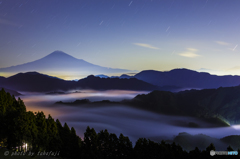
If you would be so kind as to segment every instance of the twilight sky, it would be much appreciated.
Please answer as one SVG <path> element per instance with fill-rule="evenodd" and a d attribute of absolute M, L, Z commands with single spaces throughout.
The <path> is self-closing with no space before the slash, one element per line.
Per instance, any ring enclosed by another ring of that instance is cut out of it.
<path fill-rule="evenodd" d="M 240 75 L 240 32 L 240 0 L 130 0 L 0 0 L 0 68 L 25 63 L 39 59 L 47 55 L 56 50 L 61 50 L 75 57 L 97 65 L 108 67 L 135 70 L 144 70 L 151 69 L 164 71 L 176 68 L 186 68 L 194 70 L 203 71 L 221 75 L 226 74 L 233 74 Z"/>

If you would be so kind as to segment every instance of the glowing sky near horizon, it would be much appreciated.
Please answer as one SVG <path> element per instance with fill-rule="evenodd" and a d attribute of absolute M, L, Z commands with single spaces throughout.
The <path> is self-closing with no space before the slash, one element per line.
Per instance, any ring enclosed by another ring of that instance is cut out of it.
<path fill-rule="evenodd" d="M 47 55 L 56 50 L 64 51 L 70 55 L 97 65 L 114 68 L 120 68 L 134 70 L 146 70 L 151 69 L 163 71 L 178 68 L 186 68 L 194 70 L 203 71 L 221 75 L 226 74 L 233 74 L 240 75 L 240 65 L 239 61 L 240 57 L 240 30 L 240 12 L 239 8 L 240 4 L 240 0 L 131 0 L 25 0 L 0 0 L 0 68 L 7 67 L 32 61 L 39 59 Z"/>

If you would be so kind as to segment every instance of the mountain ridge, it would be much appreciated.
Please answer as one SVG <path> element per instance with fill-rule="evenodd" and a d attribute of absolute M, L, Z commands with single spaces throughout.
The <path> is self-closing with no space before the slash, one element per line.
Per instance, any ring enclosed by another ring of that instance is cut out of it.
<path fill-rule="evenodd" d="M 0 86 L 10 89 L 16 90 L 19 91 L 42 92 L 57 91 L 61 90 L 66 91 L 76 89 L 84 89 L 107 90 L 113 89 L 126 90 L 149 90 L 149 91 L 157 89 L 158 91 L 159 87 L 153 85 L 135 78 L 127 79 L 112 78 L 108 78 L 104 79 L 105 78 L 95 77 L 94 75 L 90 75 L 87 77 L 83 79 L 81 79 L 77 81 L 68 81 L 55 77 L 36 72 L 28 72 L 26 73 L 19 73 L 15 75 L 11 76 L 7 78 L 2 78 L 4 79 L 0 84 Z"/>
<path fill-rule="evenodd" d="M 185 69 L 175 69 L 168 71 L 167 71 L 145 70 L 140 72 L 133 76 L 134 77 L 140 80 L 150 83 L 154 85 L 162 86 L 166 86 L 169 85 L 184 88 L 205 89 L 211 88 L 226 87 L 236 86 L 240 84 L 240 76 L 234 75 L 236 76 L 228 75 L 222 76 L 212 75 L 208 73 L 204 72 L 199 72 L 192 70 L 187 69 L 183 68 Z"/>

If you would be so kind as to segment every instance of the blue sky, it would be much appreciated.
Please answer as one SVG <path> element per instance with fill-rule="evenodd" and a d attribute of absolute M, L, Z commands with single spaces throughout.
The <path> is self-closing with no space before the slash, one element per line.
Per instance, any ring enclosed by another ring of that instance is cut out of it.
<path fill-rule="evenodd" d="M 240 46 L 238 46 L 240 42 L 240 12 L 239 8 L 240 4 L 240 0 L 132 0 L 0 0 L 0 68 L 7 67 L 36 60 L 45 56 L 56 50 L 61 50 L 77 58 L 102 66 L 135 70 L 146 70 L 151 69 L 165 71 L 177 68 L 186 68 L 194 70 L 203 71 L 221 75 L 226 74 L 233 74 L 240 75 Z"/>

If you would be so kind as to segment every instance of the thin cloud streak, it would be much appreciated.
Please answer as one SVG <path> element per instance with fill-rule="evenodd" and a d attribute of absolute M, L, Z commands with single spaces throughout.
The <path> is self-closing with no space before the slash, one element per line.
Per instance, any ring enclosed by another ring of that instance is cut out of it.
<path fill-rule="evenodd" d="M 194 58 L 199 56 L 201 56 L 195 53 L 195 52 L 199 51 L 198 50 L 194 48 L 187 48 L 187 51 L 184 52 L 179 54 L 181 56 L 190 58 Z"/>
<path fill-rule="evenodd" d="M 220 45 L 223 45 L 228 46 L 232 44 L 222 41 L 216 41 L 214 42 Z"/>
<path fill-rule="evenodd" d="M 149 44 L 139 43 L 132 43 L 135 45 L 148 48 L 153 49 L 161 49 L 156 47 L 155 47 Z"/>

